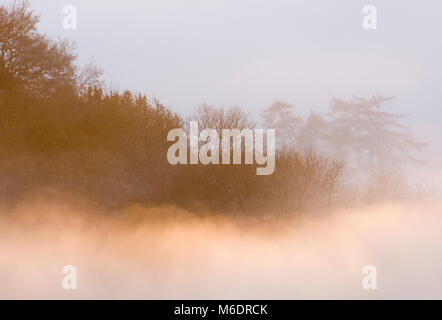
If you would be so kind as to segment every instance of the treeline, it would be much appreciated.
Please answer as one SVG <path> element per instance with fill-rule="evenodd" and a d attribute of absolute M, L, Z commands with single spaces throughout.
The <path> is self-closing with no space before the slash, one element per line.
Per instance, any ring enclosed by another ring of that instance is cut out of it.
<path fill-rule="evenodd" d="M 271 212 L 279 214 L 292 210 L 305 208 L 309 203 L 318 206 L 330 206 L 343 165 L 312 152 L 301 154 L 289 148 L 277 151 L 275 173 L 270 176 L 257 176 L 255 165 L 199 165 L 173 166 L 166 160 L 167 150 L 171 143 L 165 140 L 170 129 L 184 127 L 183 120 L 156 100 L 149 101 L 145 96 L 114 92 L 104 93 L 102 89 L 94 87 L 80 94 L 71 88 L 57 89 L 54 93 L 44 98 L 37 98 L 15 90 L 2 93 L 0 126 L 1 142 L 1 187 L 3 200 L 17 200 L 28 191 L 47 186 L 56 186 L 68 192 L 82 195 L 107 206 L 120 206 L 135 202 L 146 205 L 173 204 L 194 210 L 207 210 L 225 213 L 254 213 Z M 238 123 L 231 119 L 243 119 L 250 123 L 246 115 L 238 108 L 224 108 L 204 107 L 196 117 L 201 123 L 218 115 L 225 128 L 238 128 Z"/>
<path fill-rule="evenodd" d="M 80 69 L 76 68 L 72 44 L 64 41 L 54 41 L 39 33 L 36 27 L 38 19 L 26 3 L 15 3 L 8 6 L 0 6 L 0 199 L 4 203 L 16 204 L 25 194 L 46 186 L 54 186 L 69 193 L 79 194 L 108 207 L 117 207 L 135 203 L 146 205 L 172 204 L 196 211 L 254 215 L 269 213 L 279 215 L 315 208 L 331 208 L 338 200 L 341 192 L 345 154 L 352 154 L 346 149 L 357 148 L 361 157 L 368 156 L 372 165 L 385 162 L 387 145 L 379 146 L 380 140 L 373 139 L 369 132 L 384 130 L 397 119 L 377 110 L 379 102 L 371 101 L 347 103 L 335 99 L 332 108 L 333 122 L 330 117 L 313 114 L 305 121 L 294 115 L 292 106 L 278 101 L 263 113 L 264 123 L 267 128 L 276 128 L 279 139 L 274 174 L 267 176 L 256 176 L 256 165 L 170 165 L 166 157 L 171 142 L 167 142 L 167 133 L 172 129 L 186 126 L 187 121 L 156 100 L 129 91 L 107 90 L 101 81 L 101 71 L 92 64 Z M 203 104 L 196 109 L 192 119 L 198 121 L 200 128 L 230 129 L 253 128 L 257 125 L 239 107 L 219 108 Z M 405 143 L 409 137 L 402 135 L 388 141 Z M 377 127 L 365 120 L 376 119 Z M 332 151 L 323 146 L 335 146 Z"/>
<path fill-rule="evenodd" d="M 250 214 L 264 212 L 283 213 L 295 209 L 302 209 L 310 203 L 329 205 L 337 184 L 342 166 L 312 152 L 301 155 L 288 148 L 278 152 L 275 173 L 269 177 L 256 176 L 256 168 L 252 165 L 206 166 L 202 165 L 171 166 L 166 159 L 167 150 L 171 143 L 166 139 L 169 130 L 184 126 L 183 119 L 156 100 L 127 91 L 119 92 L 104 89 L 100 82 L 100 72 L 92 64 L 79 71 L 74 64 L 75 56 L 69 43 L 53 41 L 38 33 L 36 26 L 38 18 L 25 3 L 0 7 L 0 154 L 1 196 L 3 201 L 17 202 L 25 193 L 44 186 L 54 186 L 72 193 L 78 193 L 107 206 L 120 206 L 135 202 L 146 205 L 173 204 L 196 210 L 209 210 L 214 212 Z M 205 106 L 198 109 L 194 117 L 203 126 L 219 124 L 224 128 L 253 127 L 254 123 L 237 107 L 224 109 Z"/>
<path fill-rule="evenodd" d="M 298 150 L 308 149 L 321 150 L 334 158 L 345 162 L 347 166 L 367 173 L 372 176 L 385 172 L 406 162 L 417 163 L 421 162 L 414 155 L 416 151 L 420 151 L 426 144 L 415 140 L 410 131 L 410 127 L 402 123 L 409 115 L 388 113 L 382 105 L 394 98 L 380 95 L 374 95 L 369 98 L 354 97 L 349 101 L 336 98 L 332 98 L 330 105 L 330 111 L 321 114 L 311 111 L 309 116 L 305 120 L 295 115 L 295 106 L 278 100 L 268 108 L 264 110 L 262 114 L 266 127 L 277 128 L 280 146 L 292 145 Z"/>

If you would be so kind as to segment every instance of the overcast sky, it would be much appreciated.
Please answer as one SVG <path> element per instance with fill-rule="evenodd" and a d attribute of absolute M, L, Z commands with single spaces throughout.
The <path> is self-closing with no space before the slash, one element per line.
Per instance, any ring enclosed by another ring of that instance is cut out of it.
<path fill-rule="evenodd" d="M 31 5 L 41 16 L 40 29 L 50 35 L 73 39 L 78 44 L 78 64 L 85 64 L 93 58 L 98 66 L 104 69 L 105 81 L 122 89 L 128 88 L 154 96 L 180 114 L 188 114 L 198 105 L 205 102 L 217 105 L 239 105 L 258 120 L 261 109 L 268 106 L 276 99 L 281 99 L 296 105 L 300 114 L 307 114 L 310 110 L 325 111 L 331 96 L 350 98 L 352 94 L 366 96 L 375 93 L 398 96 L 389 106 L 391 111 L 411 114 L 410 121 L 417 137 L 432 144 L 427 150 L 442 164 L 439 138 L 442 134 L 441 122 L 442 80 L 442 42 L 440 33 L 442 29 L 442 0 L 391 0 L 387 1 L 343 0 L 338 1 L 320 0 L 267 0 L 146 0 L 142 1 L 100 0 L 32 0 Z M 378 15 L 378 30 L 364 30 L 362 26 L 363 15 L 362 8 L 368 4 L 376 5 Z M 63 7 L 70 4 L 76 6 L 78 13 L 78 28 L 74 30 L 63 30 Z"/>

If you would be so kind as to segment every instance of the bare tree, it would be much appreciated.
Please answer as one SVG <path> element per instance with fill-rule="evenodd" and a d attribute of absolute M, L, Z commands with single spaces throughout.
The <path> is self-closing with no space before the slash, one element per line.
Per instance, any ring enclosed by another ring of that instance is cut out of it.
<path fill-rule="evenodd" d="M 103 74 L 102 69 L 98 68 L 93 61 L 91 61 L 81 69 L 78 74 L 77 79 L 77 87 L 81 94 L 86 93 L 89 89 L 96 88 L 101 88 L 103 85 L 103 81 L 101 78 Z"/>
<path fill-rule="evenodd" d="M 191 120 L 197 121 L 200 129 L 204 129 L 209 128 L 216 129 L 219 133 L 223 129 L 237 129 L 241 130 L 247 128 L 252 129 L 256 127 L 255 121 L 252 121 L 247 113 L 243 112 L 239 106 L 233 106 L 228 108 L 220 107 L 216 107 L 212 105 L 206 104 L 202 104 L 196 108 Z"/>
<path fill-rule="evenodd" d="M 329 159 L 310 150 L 302 153 L 297 152 L 293 147 L 289 148 L 285 147 L 278 151 L 276 159 L 276 170 L 274 176 L 270 178 L 273 184 L 274 195 L 277 200 L 276 203 L 279 207 L 278 211 L 284 213 L 296 211 L 300 215 L 307 206 L 318 206 L 322 205 L 330 207 L 340 181 L 342 175 L 343 163 Z"/>

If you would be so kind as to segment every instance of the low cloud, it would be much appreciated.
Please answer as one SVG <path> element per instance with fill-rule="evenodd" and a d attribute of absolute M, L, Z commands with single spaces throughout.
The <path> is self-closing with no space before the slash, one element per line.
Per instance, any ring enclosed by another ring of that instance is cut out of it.
<path fill-rule="evenodd" d="M 349 210 L 341 210 L 326 216 L 305 215 L 302 224 L 290 220 L 280 221 L 253 221 L 214 216 L 198 216 L 178 208 L 170 207 L 147 208 L 135 206 L 115 212 L 106 212 L 79 200 L 43 200 L 33 197 L 13 209 L 3 209 L 0 223 L 0 299 L 39 299 L 46 298 L 69 299 L 92 298 L 119 299 L 238 299 L 353 298 L 357 299 L 412 298 L 442 298 L 441 275 L 442 260 L 441 207 L 433 203 L 407 204 L 389 204 Z M 78 290 L 64 290 L 62 286 L 64 265 L 74 265 L 78 272 Z M 377 290 L 364 290 L 362 286 L 362 270 L 365 265 L 374 265 L 377 269 Z"/>

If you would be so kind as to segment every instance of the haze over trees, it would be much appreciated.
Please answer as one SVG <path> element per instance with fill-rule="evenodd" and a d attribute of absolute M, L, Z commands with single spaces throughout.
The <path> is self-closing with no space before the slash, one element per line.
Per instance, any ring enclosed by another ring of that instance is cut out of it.
<path fill-rule="evenodd" d="M 283 102 L 277 101 L 263 112 L 264 123 L 271 125 L 284 134 L 280 135 L 281 145 L 290 144 L 298 150 L 321 150 L 328 153 L 332 157 L 345 163 L 367 171 L 368 175 L 377 174 L 398 166 L 404 162 L 421 163 L 415 156 L 426 144 L 415 140 L 409 131 L 410 127 L 402 123 L 407 115 L 390 113 L 384 110 L 384 103 L 395 98 L 378 95 L 373 95 L 370 99 L 355 97 L 349 101 L 333 98 L 330 103 L 330 111 L 322 115 L 312 111 L 305 121 L 293 114 L 293 106 Z"/>
<path fill-rule="evenodd" d="M 263 112 L 264 126 L 275 129 L 279 138 L 275 174 L 268 176 L 256 176 L 256 165 L 196 165 L 172 166 L 166 159 L 168 146 L 167 133 L 174 128 L 186 128 L 186 121 L 159 101 L 129 91 L 109 90 L 102 83 L 101 70 L 92 63 L 80 70 L 75 64 L 74 45 L 65 41 L 55 41 L 39 33 L 37 29 L 38 18 L 25 2 L 0 7 L 0 177 L 1 201 L 10 204 L 16 203 L 27 193 L 51 185 L 63 191 L 81 195 L 104 206 L 115 207 L 138 203 L 146 205 L 172 204 L 193 210 L 246 215 L 272 214 L 281 215 L 293 212 L 302 212 L 309 208 L 326 209 L 336 205 L 340 199 L 344 168 L 350 157 L 358 164 L 378 173 L 405 159 L 413 160 L 411 151 L 420 149 L 424 144 L 415 141 L 401 122 L 404 116 L 387 113 L 379 107 L 390 98 L 375 96 L 369 99 L 356 98 L 352 101 L 332 100 L 330 113 L 323 115 L 312 112 L 306 120 L 297 116 L 294 107 L 279 100 Z M 237 106 L 225 108 L 201 104 L 192 117 L 201 128 L 230 129 L 253 128 L 257 125 Z"/>

